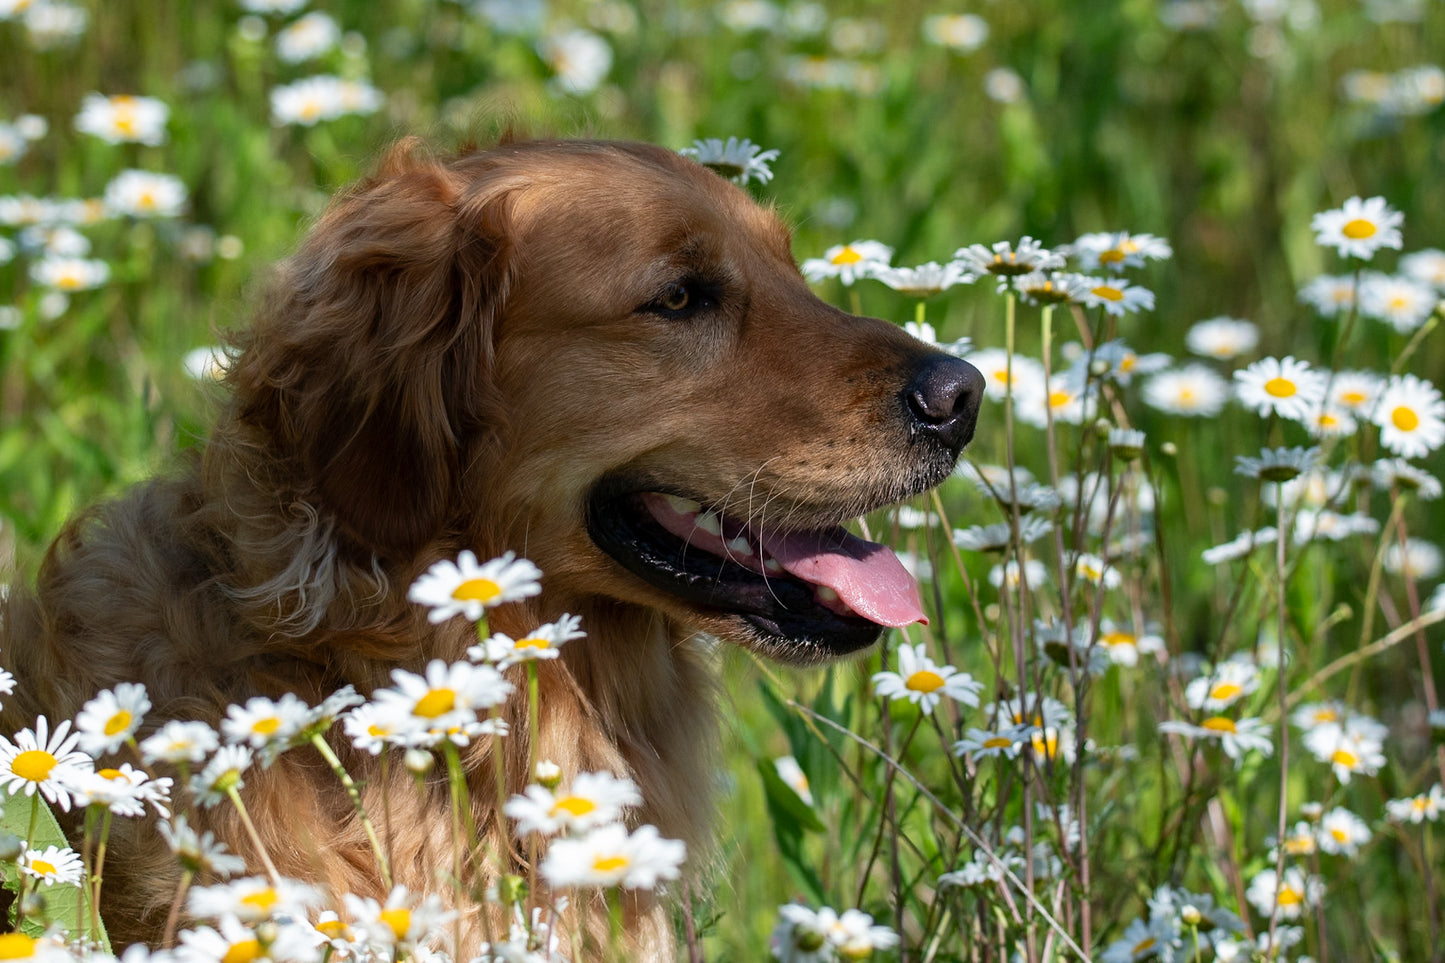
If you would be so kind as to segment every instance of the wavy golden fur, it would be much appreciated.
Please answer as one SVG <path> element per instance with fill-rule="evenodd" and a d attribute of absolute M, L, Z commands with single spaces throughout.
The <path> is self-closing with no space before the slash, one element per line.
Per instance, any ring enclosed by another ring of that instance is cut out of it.
<path fill-rule="evenodd" d="M 834 655 L 815 643 L 795 647 L 640 578 L 601 551 L 587 529 L 603 479 L 692 494 L 764 526 L 826 526 L 938 483 L 962 442 L 929 442 L 937 385 L 915 387 L 941 356 L 886 323 L 844 315 L 813 298 L 793 263 L 787 231 L 743 192 L 689 159 L 646 145 L 541 140 L 436 160 L 411 141 L 395 147 L 374 174 L 338 197 L 276 276 L 227 376 L 228 399 L 203 450 L 176 471 L 73 519 L 46 555 L 34 592 L 15 590 L 3 615 L 3 658 L 22 683 L 3 709 L 5 731 L 74 715 L 100 689 L 143 681 L 154 704 L 146 732 L 173 718 L 219 722 L 229 705 L 292 691 L 312 704 L 347 683 L 368 694 L 397 666 L 417 671 L 431 659 L 460 660 L 475 634 L 462 618 L 433 626 L 405 594 L 430 563 L 470 547 L 483 559 L 514 549 L 543 568 L 543 596 L 494 610 L 491 628 L 516 636 L 565 612 L 580 614 L 587 636 L 541 667 L 539 755 L 565 771 L 606 770 L 633 777 L 646 800 L 636 819 L 688 844 L 691 865 L 705 865 L 711 824 L 715 729 L 712 635 L 798 662 Z M 360 895 L 385 896 L 350 801 L 317 754 L 298 750 L 246 775 L 245 799 L 280 872 Z M 334 744 L 380 824 L 397 883 L 451 897 L 434 868 L 451 864 L 446 785 L 438 775 L 418 794 L 409 773 L 352 750 L 337 733 Z M 104 914 L 118 943 L 158 939 L 179 872 L 152 827 L 117 821 L 106 870 Z M 670 958 L 675 944 L 668 913 L 641 897 L 629 908 L 628 939 L 635 958 Z M 478 828 L 494 842 L 499 834 L 491 740 L 464 751 Z M 530 753 L 524 700 L 506 706 L 513 733 L 503 741 L 508 791 L 521 790 Z M 256 866 L 254 848 L 227 806 L 205 811 L 206 825 Z M 655 305 L 684 278 L 699 278 L 693 310 L 671 314 Z M 467 913 L 468 957 L 488 927 Z M 977 394 L 958 406 L 971 429 Z"/>

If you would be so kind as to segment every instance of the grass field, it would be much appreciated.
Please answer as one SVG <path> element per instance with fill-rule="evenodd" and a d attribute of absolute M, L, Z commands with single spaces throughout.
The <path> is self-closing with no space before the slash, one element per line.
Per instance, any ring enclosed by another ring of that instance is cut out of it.
<path fill-rule="evenodd" d="M 414 133 L 442 148 L 491 140 L 502 130 L 639 139 L 681 149 L 704 137 L 742 137 L 779 154 L 749 191 L 784 215 L 825 299 L 899 323 L 923 321 L 996 378 L 960 476 L 908 510 L 870 518 L 921 570 L 931 625 L 902 631 L 868 661 L 805 674 L 726 654 L 730 725 L 721 852 L 707 892 L 693 899 L 699 951 L 714 960 L 814 959 L 863 954 L 918 960 L 1444 960 L 1445 740 L 1440 481 L 1445 346 L 1438 332 L 1445 249 L 1445 13 L 1432 0 L 1112 0 L 1100 3 L 549 2 L 545 0 L 77 3 L 0 1 L 0 569 L 25 579 L 70 513 L 170 465 L 205 433 L 215 387 L 185 364 L 247 318 L 268 266 L 288 253 L 331 193 L 364 172 L 391 141 Z M 894 266 L 962 260 L 972 280 L 922 298 L 888 285 L 883 261 L 845 285 L 839 244 L 882 241 Z M 792 903 L 866 912 L 889 930 L 849 944 Z M 1020 281 L 999 267 L 1030 256 L 1029 236 L 1088 281 Z"/>

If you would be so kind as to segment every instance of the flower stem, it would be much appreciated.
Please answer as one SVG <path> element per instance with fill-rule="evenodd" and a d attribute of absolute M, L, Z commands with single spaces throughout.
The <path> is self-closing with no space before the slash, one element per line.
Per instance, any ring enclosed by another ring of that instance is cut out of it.
<path fill-rule="evenodd" d="M 252 843 L 256 848 L 259 857 L 268 875 L 276 886 L 281 885 L 281 876 L 271 859 L 247 810 L 236 787 L 232 785 L 225 788 L 225 792 L 235 808 L 242 823 Z"/>
<path fill-rule="evenodd" d="M 365 808 L 357 785 L 331 747 L 319 733 L 314 733 L 311 737 L 311 743 L 338 778 L 347 792 L 367 837 L 378 865 L 384 884 L 389 891 L 392 885 L 389 861 L 381 846 L 373 824 Z"/>

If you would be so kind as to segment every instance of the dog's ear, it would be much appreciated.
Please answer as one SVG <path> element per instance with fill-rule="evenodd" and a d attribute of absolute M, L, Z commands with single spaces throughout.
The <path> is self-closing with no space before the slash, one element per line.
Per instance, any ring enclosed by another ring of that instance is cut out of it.
<path fill-rule="evenodd" d="M 506 200 L 501 194 L 488 195 L 480 175 L 417 156 L 413 142 L 394 148 L 377 173 L 334 202 L 280 273 L 229 380 L 236 391 L 241 419 L 262 430 L 303 473 L 305 493 L 336 519 L 340 532 L 364 552 L 392 558 L 414 551 L 439 533 L 454 506 L 465 448 L 482 433 L 492 357 L 492 329 L 506 293 L 509 261 Z"/>

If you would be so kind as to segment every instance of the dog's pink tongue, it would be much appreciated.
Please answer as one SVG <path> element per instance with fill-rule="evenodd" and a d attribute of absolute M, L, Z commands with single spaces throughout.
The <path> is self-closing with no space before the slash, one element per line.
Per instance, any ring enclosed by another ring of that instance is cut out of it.
<path fill-rule="evenodd" d="M 763 547 L 790 574 L 807 582 L 832 589 L 849 609 L 861 616 L 881 625 L 896 627 L 928 621 L 922 609 L 917 584 L 891 549 L 845 532 L 831 534 L 827 544 L 817 532 L 764 536 Z M 841 542 L 833 540 L 836 534 L 842 534 Z"/>

